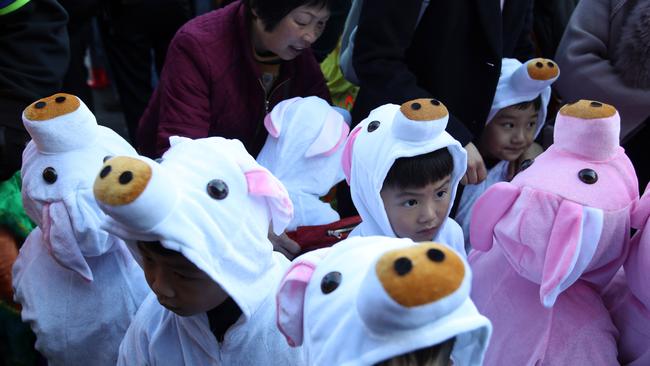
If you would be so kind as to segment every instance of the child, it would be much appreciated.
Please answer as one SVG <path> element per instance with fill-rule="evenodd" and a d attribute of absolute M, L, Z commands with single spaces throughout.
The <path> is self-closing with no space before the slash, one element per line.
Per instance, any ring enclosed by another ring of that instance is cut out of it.
<path fill-rule="evenodd" d="M 269 135 L 265 144 L 257 158 L 258 162 L 265 167 L 284 184 L 288 191 L 294 207 L 294 218 L 286 229 L 291 231 L 300 226 L 319 225 L 327 224 L 339 220 L 339 216 L 328 203 L 320 201 L 319 197 L 325 196 L 333 186 L 345 178 L 340 163 L 344 142 L 349 132 L 349 128 L 342 115 L 325 101 L 317 97 L 300 98 L 296 97 L 279 103 L 265 118 L 264 123 Z"/>
<path fill-rule="evenodd" d="M 614 107 L 600 102 L 583 100 L 561 108 L 556 118 L 553 144 L 528 168 L 520 173 L 510 182 L 500 182 L 492 186 L 478 199 L 472 212 L 471 239 L 474 250 L 468 259 L 474 273 L 471 297 L 479 310 L 493 322 L 494 332 L 486 357 L 485 365 L 617 365 L 617 332 L 600 294 L 624 262 L 630 249 L 630 212 L 639 195 L 636 176 L 632 164 L 619 144 L 620 116 Z"/>
<path fill-rule="evenodd" d="M 353 202 L 363 221 L 350 235 L 355 236 L 365 236 L 378 235 L 407 238 L 417 241 L 436 241 L 448 244 L 464 254 L 463 234 L 458 224 L 448 217 L 458 184 L 466 170 L 466 151 L 445 130 L 449 116 L 446 107 L 436 99 L 415 99 L 400 106 L 389 104 L 377 108 L 351 132 L 344 150 L 342 164 L 349 184 Z"/>
<path fill-rule="evenodd" d="M 463 257 L 446 246 L 434 242 L 415 243 L 409 239 L 403 239 L 373 236 L 348 238 L 332 247 L 305 254 L 294 261 L 282 280 L 277 294 L 278 310 L 278 325 L 291 346 L 304 345 L 308 365 L 449 365 L 451 355 L 455 366 L 481 365 L 491 332 L 490 321 L 479 313 L 470 298 L 471 272 Z"/>
<path fill-rule="evenodd" d="M 271 217 L 274 232 L 281 233 L 291 219 L 292 207 L 285 189 L 277 179 L 255 162 L 239 141 L 217 137 L 195 140 L 173 136 L 170 140 L 171 147 L 158 163 L 146 158 L 115 157 L 106 162 L 95 182 L 94 192 L 100 206 L 110 217 L 104 224 L 108 230 L 124 238 L 141 264 L 153 293 L 145 300 L 128 330 L 120 347 L 119 365 L 293 365 L 301 362 L 301 350 L 290 350 L 274 325 L 275 305 L 273 299 L 274 291 L 288 262 L 281 254 L 275 253 L 267 237 Z"/>
<path fill-rule="evenodd" d="M 120 343 L 139 306 L 149 292 L 142 273 L 130 255 L 123 241 L 101 229 L 100 223 L 105 214 L 98 208 L 92 192 L 94 177 L 106 157 L 115 154 L 136 155 L 135 150 L 123 139 L 110 129 L 98 125 L 93 115 L 80 99 L 72 95 L 61 93 L 36 101 L 23 111 L 23 122 L 32 139 L 23 152 L 22 179 L 22 192 L 25 211 L 39 226 L 28 235 L 13 268 L 13 285 L 15 289 L 15 298 L 22 306 L 22 320 L 30 324 L 37 338 L 35 348 L 53 365 L 115 365 Z"/>
<path fill-rule="evenodd" d="M 524 64 L 515 59 L 504 58 L 502 62 L 501 74 L 490 112 L 478 146 L 480 152 L 488 168 L 487 178 L 479 184 L 464 186 L 455 219 L 462 226 L 466 244 L 469 250 L 469 230 L 471 210 L 477 198 L 489 187 L 498 182 L 511 180 L 520 168 L 525 168 L 529 162 L 524 162 L 525 159 L 532 159 L 542 152 L 542 148 L 533 141 L 541 130 L 546 119 L 547 109 L 551 94 L 551 85 L 559 76 L 559 69 L 553 61 L 540 58 L 530 60 Z"/>

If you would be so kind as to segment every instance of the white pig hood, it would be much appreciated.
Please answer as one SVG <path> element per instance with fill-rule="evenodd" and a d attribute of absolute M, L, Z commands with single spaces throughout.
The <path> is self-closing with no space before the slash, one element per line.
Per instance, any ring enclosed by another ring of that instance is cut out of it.
<path fill-rule="evenodd" d="M 297 97 L 280 102 L 265 118 L 264 124 L 269 134 L 265 144 L 257 158 L 259 163 L 271 171 L 286 187 L 294 205 L 295 216 L 287 229 L 292 230 L 299 226 L 328 224 L 339 219 L 338 215 L 327 203 L 320 201 L 319 197 L 325 196 L 333 186 L 345 178 L 340 163 L 345 140 L 349 132 L 349 128 L 342 115 L 325 101 L 315 96 L 305 98 Z"/>
<path fill-rule="evenodd" d="M 445 105 L 434 99 L 418 99 L 407 102 L 402 105 L 386 104 L 375 109 L 350 133 L 343 154 L 342 163 L 350 188 L 353 202 L 363 221 L 354 231 L 352 235 L 368 236 L 373 235 L 396 236 L 390 224 L 380 193 L 386 176 L 396 159 L 426 154 L 442 148 L 447 148 L 453 158 L 454 167 L 451 176 L 450 188 L 451 202 L 454 202 L 458 184 L 465 173 L 467 164 L 467 155 L 465 149 L 445 130 L 449 115 Z M 446 215 L 447 217 L 451 208 L 451 204 Z"/>
<path fill-rule="evenodd" d="M 181 137 L 170 137 L 170 148 L 158 162 L 142 156 L 135 158 L 117 157 L 107 161 L 96 180 L 95 195 L 101 207 L 109 216 L 104 225 L 107 230 L 125 239 L 137 257 L 137 250 L 133 249 L 136 241 L 160 241 L 165 248 L 179 252 L 208 275 L 232 297 L 248 320 L 275 288 L 274 273 L 282 270 L 281 264 L 287 261 L 275 252 L 267 236 L 271 220 L 274 232 L 281 233 L 291 219 L 293 209 L 286 190 L 281 183 L 247 153 L 241 142 L 217 137 L 193 140 Z"/>

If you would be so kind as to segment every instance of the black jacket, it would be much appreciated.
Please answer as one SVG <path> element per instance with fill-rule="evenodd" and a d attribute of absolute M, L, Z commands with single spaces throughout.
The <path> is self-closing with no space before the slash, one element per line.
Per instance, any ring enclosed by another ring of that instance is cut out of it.
<path fill-rule="evenodd" d="M 530 38 L 533 0 L 506 0 L 502 13 L 499 0 L 431 0 L 419 23 L 416 25 L 421 6 L 421 0 L 365 0 L 360 16 L 353 55 L 353 64 L 359 78 L 361 86 L 353 111 L 353 121 L 357 123 L 367 116 L 371 110 L 383 104 L 390 103 L 400 104 L 413 98 L 430 97 L 438 99 L 446 105 L 452 115 L 447 130 L 464 145 L 480 135 L 491 106 L 499 76 L 502 57 L 516 57 L 523 61 L 533 57 L 533 46 Z"/>

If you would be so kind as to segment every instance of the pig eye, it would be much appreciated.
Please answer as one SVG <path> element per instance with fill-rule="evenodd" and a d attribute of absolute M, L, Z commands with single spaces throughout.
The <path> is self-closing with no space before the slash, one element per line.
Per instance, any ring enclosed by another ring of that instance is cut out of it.
<path fill-rule="evenodd" d="M 324 294 L 328 294 L 336 290 L 339 286 L 342 280 L 342 276 L 340 272 L 335 272 L 328 273 L 324 276 L 321 282 L 321 290 Z"/>
<path fill-rule="evenodd" d="M 223 181 L 219 179 L 214 179 L 208 183 L 206 188 L 208 193 L 210 197 L 217 200 L 221 200 L 225 199 L 228 195 L 229 191 L 227 184 Z"/>
<path fill-rule="evenodd" d="M 369 123 L 367 129 L 368 132 L 372 132 L 378 129 L 380 125 L 380 122 L 375 120 Z"/>
<path fill-rule="evenodd" d="M 578 174 L 579 179 L 583 182 L 587 184 L 593 184 L 597 182 L 598 178 L 598 176 L 596 172 L 592 169 L 582 169 Z"/>
<path fill-rule="evenodd" d="M 48 167 L 43 170 L 42 176 L 45 182 L 49 184 L 54 184 L 58 178 L 56 170 L 52 167 Z"/>

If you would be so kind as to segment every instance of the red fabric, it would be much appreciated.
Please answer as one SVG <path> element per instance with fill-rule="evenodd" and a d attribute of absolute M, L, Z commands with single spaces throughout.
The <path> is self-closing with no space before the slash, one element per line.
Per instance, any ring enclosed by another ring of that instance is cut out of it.
<path fill-rule="evenodd" d="M 282 100 L 294 97 L 316 95 L 330 102 L 330 96 L 323 75 L 310 49 L 290 61 L 283 62 L 274 89 L 269 96 L 269 106 L 265 101 L 265 93 L 261 81 L 261 72 L 253 57 L 249 23 L 244 6 L 238 1 L 226 7 L 196 18 L 185 24 L 178 32 L 170 44 L 160 81 L 139 124 L 137 139 L 138 150 L 141 154 L 154 158 L 160 156 L 169 147 L 168 136 L 177 135 L 192 138 L 219 136 L 241 140 L 251 155 L 256 156 L 264 144 L 267 134 L 263 121 L 265 114 Z"/>
<path fill-rule="evenodd" d="M 331 246 L 338 242 L 347 238 L 350 232 L 362 221 L 360 216 L 352 216 L 326 225 L 304 226 L 298 227 L 295 231 L 287 232 L 288 236 L 302 247 L 301 254 L 313 250 Z"/>

